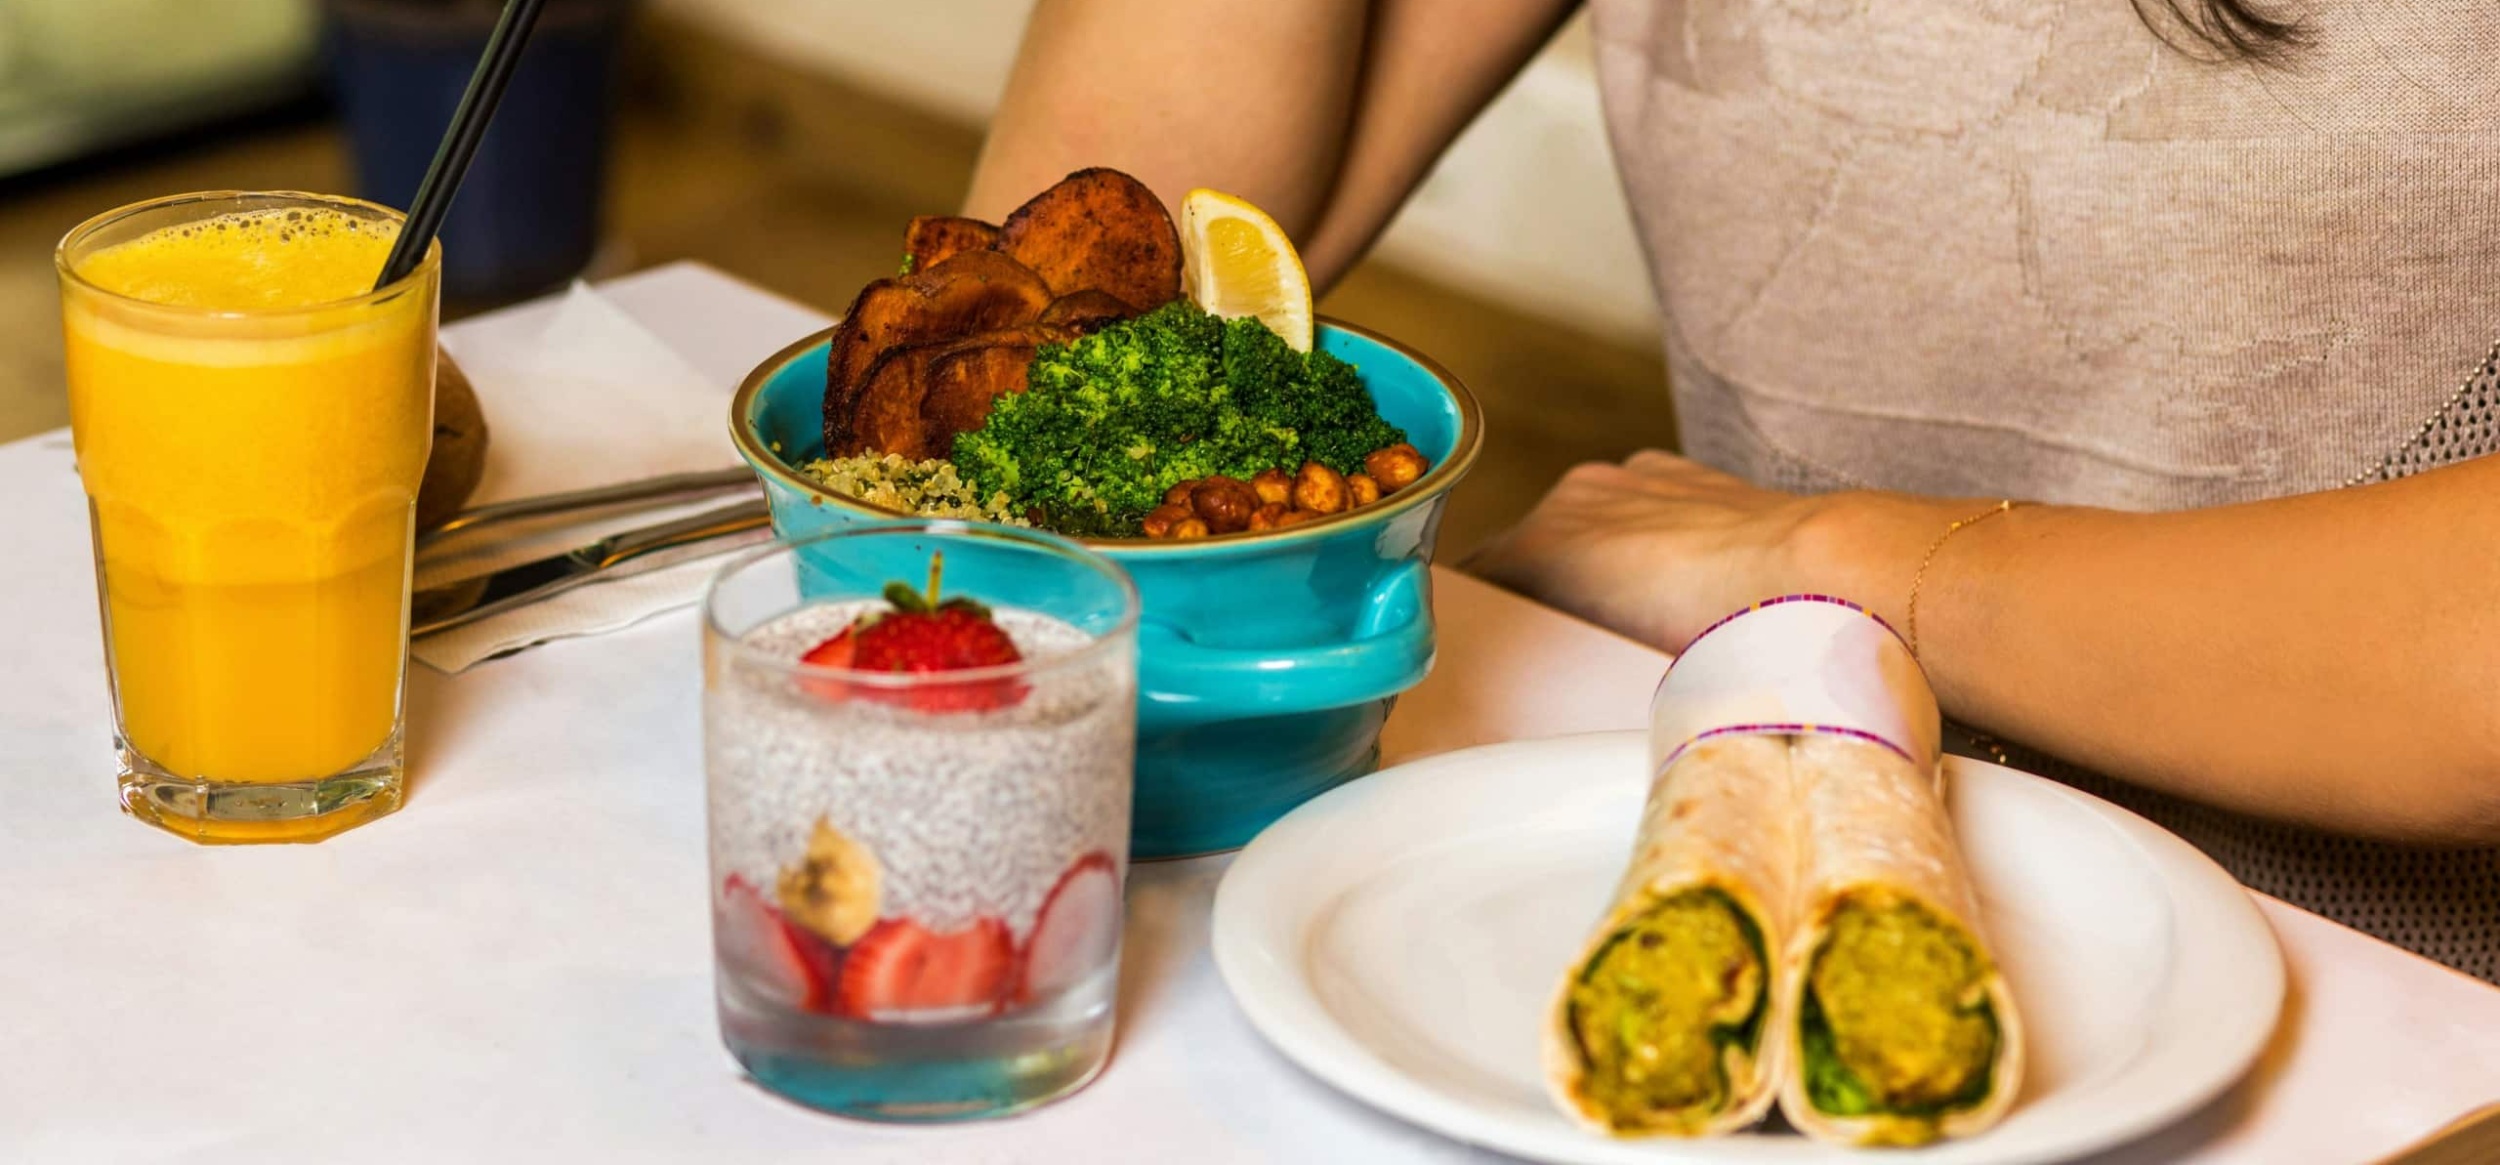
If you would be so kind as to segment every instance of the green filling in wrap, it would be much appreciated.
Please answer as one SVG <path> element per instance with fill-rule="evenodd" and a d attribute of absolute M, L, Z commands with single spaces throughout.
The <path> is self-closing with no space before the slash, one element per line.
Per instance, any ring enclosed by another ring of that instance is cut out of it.
<path fill-rule="evenodd" d="M 1827 938 L 1813 957 L 1799 1015 L 1802 1057 L 1809 1100 L 1817 1110 L 1839 1116 L 1890 1115 L 1928 1118 L 1975 1105 L 1987 1096 L 1999 1039 L 1996 1017 L 1983 988 L 1991 970 L 1965 932 L 1914 901 L 1871 905 L 1851 898 L 1835 910 Z"/>
<path fill-rule="evenodd" d="M 1568 1022 L 1586 1067 L 1582 1093 L 1618 1129 L 1671 1126 L 1724 1109 L 1731 1098 L 1726 1049 L 1733 1046 L 1754 1055 L 1767 1002 L 1765 953 L 1759 929 L 1724 891 L 1704 887 L 1667 897 L 1616 930 L 1588 961 L 1568 994 Z"/>

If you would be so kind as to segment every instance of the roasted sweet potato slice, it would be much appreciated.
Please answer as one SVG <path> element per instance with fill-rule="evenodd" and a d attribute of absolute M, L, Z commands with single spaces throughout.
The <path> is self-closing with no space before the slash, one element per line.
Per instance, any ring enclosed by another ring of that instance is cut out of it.
<path fill-rule="evenodd" d="M 1150 310 L 1179 297 L 1183 258 L 1177 231 L 1159 198 L 1141 182 L 1117 170 L 1095 168 L 1077 171 L 1019 207 L 1002 223 L 996 247 L 1031 268 L 1060 296 L 1086 290 L 1100 290 L 1139 310 Z"/>
<path fill-rule="evenodd" d="M 1076 336 L 1086 335 L 1112 324 L 1140 314 L 1137 310 L 1109 293 L 1094 289 L 1085 289 L 1063 295 L 1051 303 L 1039 317 L 1038 324 L 1064 329 Z"/>
<path fill-rule="evenodd" d="M 910 275 L 871 282 L 854 301 L 835 337 L 829 375 L 856 380 L 885 348 L 1016 326 L 1036 319 L 1054 297 L 1035 272 L 999 252 L 984 250 L 965 251 Z"/>
<path fill-rule="evenodd" d="M 912 293 L 895 279 L 878 279 L 864 286 L 842 315 L 829 343 L 824 406 L 825 445 L 829 456 L 844 456 L 852 445 L 859 391 L 869 366 L 884 348 L 892 345 L 892 337 L 906 330 L 905 322 L 912 312 Z"/>
<path fill-rule="evenodd" d="M 987 422 L 995 400 L 1001 395 L 1026 391 L 1028 370 L 1041 338 L 1033 328 L 1015 332 L 976 336 L 946 347 L 931 360 L 921 411 L 925 439 L 935 457 L 951 456 L 956 435 L 979 429 Z"/>
<path fill-rule="evenodd" d="M 958 338 L 970 334 L 1018 326 L 1035 320 L 1052 299 L 1049 289 L 1034 272 L 998 251 L 965 251 L 912 275 L 872 282 L 856 297 L 833 336 L 829 353 L 824 423 L 827 449 L 839 453 L 859 449 L 854 418 L 869 369 L 891 349 Z"/>
<path fill-rule="evenodd" d="M 861 379 L 851 445 L 830 448 L 837 457 L 868 453 L 892 453 L 916 460 L 926 457 L 922 409 L 932 358 L 949 345 L 940 343 L 893 347 L 881 355 Z"/>
<path fill-rule="evenodd" d="M 990 249 L 999 236 L 999 228 L 987 222 L 958 216 L 919 216 L 912 219 L 907 230 L 906 253 L 910 263 L 908 271 L 926 270 L 962 251 Z"/>

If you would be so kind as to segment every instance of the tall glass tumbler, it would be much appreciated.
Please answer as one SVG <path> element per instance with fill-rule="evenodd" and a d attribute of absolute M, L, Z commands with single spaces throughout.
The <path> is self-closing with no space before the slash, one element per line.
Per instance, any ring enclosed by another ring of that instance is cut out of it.
<path fill-rule="evenodd" d="M 402 797 L 401 738 L 414 503 L 430 447 L 439 252 L 403 281 L 371 290 L 402 218 L 377 204 L 311 194 L 223 192 L 174 196 L 113 210 L 74 229 L 57 248 L 74 444 L 89 505 L 115 719 L 121 803 L 133 815 L 198 842 L 314 841 L 396 809 Z"/>
<path fill-rule="evenodd" d="M 756 1082 L 804 1104 L 849 1116 L 892 1121 L 961 1120 L 1019 1112 L 1077 1090 L 1101 1069 L 1111 1049 L 1134 758 L 1137 594 L 1117 565 L 1064 539 L 1026 531 L 954 522 L 868 524 L 752 552 L 725 567 L 706 598 L 704 711 L 717 1002 L 725 1043 Z M 862 618 L 894 620 L 893 584 L 920 588 L 934 575 L 940 603 L 966 597 L 985 606 L 1022 658 L 969 670 L 894 672 L 831 666 L 829 659 L 909 658 L 957 631 L 862 627 Z"/>

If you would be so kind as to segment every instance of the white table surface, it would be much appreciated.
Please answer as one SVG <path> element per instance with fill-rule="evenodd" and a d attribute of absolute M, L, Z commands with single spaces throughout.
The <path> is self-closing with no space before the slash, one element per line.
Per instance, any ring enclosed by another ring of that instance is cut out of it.
<path fill-rule="evenodd" d="M 781 1101 L 744 1082 L 715 1035 L 706 916 L 695 619 L 683 609 L 606 636 L 553 643 L 449 678 L 418 668 L 411 688 L 412 791 L 401 813 L 314 847 L 198 848 L 121 817 L 111 790 L 107 702 L 83 507 L 65 431 L 0 447 L 0 612 L 0 1137 L 0 1162 L 996 1162 L 1473 1161 L 1496 1157 L 1372 1112 L 1300 1072 L 1262 1043 L 1228 999 L 1207 952 L 1207 908 L 1226 859 L 1139 865 L 1131 881 L 1118 1055 L 1103 1078 L 1073 1099 L 1018 1119 L 956 1128 L 900 1129 L 837 1121 Z M 2290 962 L 2292 995 L 2276 1041 L 2254 1076 L 2181 1125 L 2098 1160 L 2260 1163 L 2365 1161 L 2500 1095 L 2500 991 L 2270 899 L 2262 903 Z M 1443 651 L 1431 679 L 1402 701 L 1387 731 L 1391 762 L 1486 741 L 1638 726 L 1666 656 L 1445 571 L 1436 578 Z M 679 264 L 602 288 L 727 393 L 743 371 L 821 319 L 700 267 Z M 512 313 L 460 328 L 526 333 Z M 496 410 L 562 404 L 496 399 Z"/>

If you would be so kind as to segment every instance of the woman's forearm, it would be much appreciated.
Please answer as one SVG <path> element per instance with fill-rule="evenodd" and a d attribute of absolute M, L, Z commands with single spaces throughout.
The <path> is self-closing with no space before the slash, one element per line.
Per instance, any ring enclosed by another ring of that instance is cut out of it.
<path fill-rule="evenodd" d="M 2069 507 L 2024 507 L 1967 527 L 1945 542 L 1918 585 L 1919 651 L 1949 713 L 1966 723 L 2117 776 L 2208 802 L 2343 831 L 2435 841 L 2500 842 L 2500 459 L 2484 459 L 2393 483 L 2207 510 L 2147 515 Z M 1794 584 L 1859 596 L 1901 627 L 1920 559 L 1952 520 L 1983 511 L 1993 499 L 1945 500 L 1857 493 L 1834 496 L 1798 539 Z"/>
<path fill-rule="evenodd" d="M 1034 11 L 966 201 L 965 213 L 993 220 L 1074 168 L 1101 164 L 1131 172 L 1173 204 L 1192 187 L 1212 187 L 1245 197 L 1275 217 L 1297 242 L 1316 289 L 1325 289 L 1361 256 L 1445 148 L 1550 36 L 1577 0 L 1044 0 Z"/>
<path fill-rule="evenodd" d="M 1195 185 L 1221 188 L 1249 198 L 1301 239 L 1316 226 L 1342 153 L 1362 56 L 1368 5 L 1347 0 L 1040 0 L 1032 14 L 967 197 L 966 213 L 995 221 L 1033 194 L 1077 168 L 1102 164 L 1134 174 L 1172 203 Z"/>
<path fill-rule="evenodd" d="M 1447 148 L 1552 36 L 1577 5 L 1577 0 L 1377 0 L 1342 163 L 1322 216 L 1309 235 L 1298 235 L 1315 287 L 1325 289 L 1361 258 Z"/>

